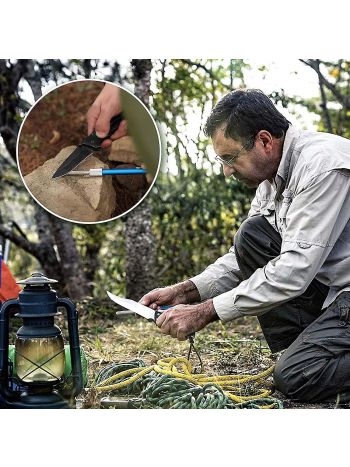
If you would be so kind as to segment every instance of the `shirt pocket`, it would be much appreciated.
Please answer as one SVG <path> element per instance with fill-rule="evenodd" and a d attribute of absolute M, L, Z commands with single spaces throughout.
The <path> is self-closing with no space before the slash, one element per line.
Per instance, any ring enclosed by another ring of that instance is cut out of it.
<path fill-rule="evenodd" d="M 266 217 L 270 216 L 275 210 L 275 204 L 274 199 L 269 199 L 271 198 L 265 199 L 265 198 L 259 200 L 260 210 L 260 214 Z"/>

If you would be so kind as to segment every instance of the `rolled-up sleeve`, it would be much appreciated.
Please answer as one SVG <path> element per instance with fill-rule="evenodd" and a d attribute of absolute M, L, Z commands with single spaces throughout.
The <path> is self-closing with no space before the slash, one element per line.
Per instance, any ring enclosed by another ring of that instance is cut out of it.
<path fill-rule="evenodd" d="M 278 305 L 287 301 L 303 293 L 314 278 L 348 222 L 350 215 L 350 178 L 348 172 L 336 171 L 329 171 L 314 178 L 307 186 L 300 188 L 291 203 L 284 219 L 280 221 L 285 222 L 282 238 L 281 253 L 264 267 L 255 271 L 249 279 L 243 281 L 234 289 L 215 296 L 213 301 L 216 312 L 222 321 L 229 321 L 243 315 L 261 315 Z"/>
<path fill-rule="evenodd" d="M 232 247 L 227 254 L 221 257 L 208 267 L 200 274 L 190 279 L 195 285 L 198 290 L 202 301 L 212 298 L 236 287 L 242 280 L 241 275 L 234 251 L 234 247 Z"/>

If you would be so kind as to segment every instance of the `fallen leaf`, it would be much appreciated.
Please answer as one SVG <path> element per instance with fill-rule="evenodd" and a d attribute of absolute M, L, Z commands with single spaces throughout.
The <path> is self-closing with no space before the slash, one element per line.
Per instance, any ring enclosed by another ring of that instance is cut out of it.
<path fill-rule="evenodd" d="M 53 135 L 49 142 L 49 144 L 55 144 L 60 140 L 61 136 L 60 132 L 56 130 L 53 130 L 52 133 Z"/>

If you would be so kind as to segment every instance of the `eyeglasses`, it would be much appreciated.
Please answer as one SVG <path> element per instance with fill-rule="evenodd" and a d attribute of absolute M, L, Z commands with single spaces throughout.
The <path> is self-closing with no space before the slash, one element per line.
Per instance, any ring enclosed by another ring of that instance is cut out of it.
<path fill-rule="evenodd" d="M 238 151 L 238 153 L 231 158 L 232 159 L 226 160 L 224 159 L 219 156 L 216 156 L 215 159 L 216 160 L 223 166 L 225 165 L 231 168 L 234 168 L 234 164 L 240 155 L 242 151 L 246 149 L 245 146 L 241 146 L 243 147 Z"/>

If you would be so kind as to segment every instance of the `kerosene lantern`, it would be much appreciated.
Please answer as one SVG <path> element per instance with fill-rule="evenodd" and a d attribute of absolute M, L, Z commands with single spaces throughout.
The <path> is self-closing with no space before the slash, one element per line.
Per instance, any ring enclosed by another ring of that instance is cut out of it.
<path fill-rule="evenodd" d="M 70 404 L 67 399 L 71 400 L 83 390 L 83 380 L 80 353 L 77 318 L 77 312 L 74 304 L 68 298 L 58 298 L 51 285 L 57 281 L 46 277 L 40 273 L 33 273 L 29 278 L 16 282 L 24 285 L 24 289 L 18 294 L 18 299 L 8 300 L 2 304 L 0 312 L 0 405 L 6 408 L 69 408 Z M 56 310 L 60 307 L 65 308 L 67 315 L 71 363 L 70 389 L 68 394 L 60 390 L 65 367 L 65 354 L 64 343 L 61 331 L 54 323 L 55 316 L 61 314 Z M 14 364 L 9 361 L 9 321 L 14 315 L 22 318 L 23 324 L 16 334 Z"/>

